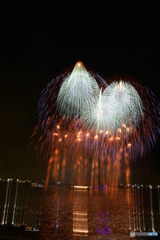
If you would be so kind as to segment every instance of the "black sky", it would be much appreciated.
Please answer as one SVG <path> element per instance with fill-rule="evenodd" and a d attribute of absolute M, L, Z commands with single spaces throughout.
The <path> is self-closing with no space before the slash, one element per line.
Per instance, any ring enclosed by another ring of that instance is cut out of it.
<path fill-rule="evenodd" d="M 5 1 L 0 4 L 0 96 L 1 103 L 0 134 L 0 176 L 5 177 L 33 177 L 36 165 L 34 157 L 28 150 L 29 139 L 37 122 L 37 105 L 41 92 L 52 79 L 67 69 L 72 69 L 74 65 L 77 61 L 81 60 L 88 69 L 94 69 L 106 79 L 113 75 L 126 75 L 132 77 L 142 84 L 150 88 L 157 96 L 160 102 L 160 93 L 159 89 L 160 83 L 159 59 L 160 53 L 160 21 L 159 17 L 160 5 L 159 0 L 148 3 L 142 1 L 108 1 L 103 5 L 97 2 L 90 4 L 82 3 L 80 0 L 69 5 L 67 1 L 63 2 L 45 1 L 21 1 L 21 3 Z M 157 146 L 152 156 L 160 156 Z M 156 161 L 156 166 L 160 168 L 159 161 Z"/>

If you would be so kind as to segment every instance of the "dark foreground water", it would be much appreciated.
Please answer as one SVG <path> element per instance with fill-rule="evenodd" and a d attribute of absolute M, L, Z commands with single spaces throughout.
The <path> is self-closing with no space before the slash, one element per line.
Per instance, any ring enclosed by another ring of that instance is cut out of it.
<path fill-rule="evenodd" d="M 142 233 L 147 232 L 159 234 L 155 237 L 137 237 L 137 239 L 160 239 L 160 188 L 144 187 L 135 185 L 131 188 L 123 189 L 117 188 L 105 187 L 98 189 L 83 190 L 70 188 L 69 185 L 49 185 L 45 192 L 42 184 L 36 183 L 31 183 L 31 181 L 13 181 L 9 179 L 7 181 L 1 180 L 0 189 L 0 239 L 33 239 L 42 240 L 65 239 L 115 239 L 119 240 L 124 239 L 135 239 L 136 237 L 129 236 L 131 232 Z"/>
<path fill-rule="evenodd" d="M 48 186 L 47 192 L 45 192 L 44 196 L 40 232 L 36 238 L 48 240 L 57 239 L 136 239 L 130 236 L 130 231 L 142 231 L 146 232 L 151 231 L 160 231 L 160 219 L 159 208 L 158 189 L 131 188 L 129 189 L 107 188 L 107 190 L 100 190 L 96 189 L 92 190 L 70 190 L 65 186 L 57 188 L 56 186 Z M 138 239 L 146 239 L 145 237 L 138 237 Z M 160 239 L 159 236 L 153 239 Z M 153 237 L 148 237 L 147 239 L 152 239 Z"/>

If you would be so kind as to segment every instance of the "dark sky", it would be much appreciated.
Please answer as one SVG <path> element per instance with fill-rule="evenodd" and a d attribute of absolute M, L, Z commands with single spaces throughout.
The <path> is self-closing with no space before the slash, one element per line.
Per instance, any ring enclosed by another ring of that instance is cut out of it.
<path fill-rule="evenodd" d="M 160 83 L 159 59 L 160 53 L 160 27 L 159 22 L 160 2 L 155 0 L 149 3 L 139 0 L 138 3 L 134 1 L 106 1 L 105 6 L 97 2 L 91 4 L 87 4 L 76 1 L 73 5 L 69 5 L 67 1 L 58 3 L 54 1 L 42 1 L 28 1 L 19 3 L 14 1 L 3 1 L 0 5 L 0 80 L 1 84 L 0 89 L 1 110 L 0 127 L 0 177 L 26 177 L 30 178 L 35 175 L 36 162 L 33 154 L 28 151 L 29 139 L 37 122 L 37 105 L 41 92 L 47 84 L 56 76 L 68 69 L 72 69 L 77 61 L 81 60 L 88 69 L 94 69 L 106 79 L 113 75 L 126 75 L 132 77 L 142 84 L 150 88 L 157 96 L 160 102 L 160 93 L 159 89 Z M 158 147 L 156 147 L 153 156 L 158 156 Z M 160 167 L 158 160 L 155 165 Z"/>

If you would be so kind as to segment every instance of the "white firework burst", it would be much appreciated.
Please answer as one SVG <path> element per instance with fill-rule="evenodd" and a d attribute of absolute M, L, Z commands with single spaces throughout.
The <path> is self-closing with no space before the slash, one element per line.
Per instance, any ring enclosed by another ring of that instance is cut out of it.
<path fill-rule="evenodd" d="M 122 81 L 118 82 L 114 82 L 109 85 L 104 91 L 103 93 L 105 96 L 107 100 L 107 104 L 109 104 L 114 110 L 114 117 L 116 118 L 116 122 L 118 123 L 122 123 L 124 122 L 129 124 L 131 122 L 136 126 L 137 126 L 141 119 L 143 111 L 143 105 L 140 97 L 136 89 L 130 84 L 126 82 Z"/>
<path fill-rule="evenodd" d="M 95 96 L 92 101 L 86 103 L 83 112 L 83 116 L 82 120 L 85 125 L 89 128 L 96 129 L 97 132 L 102 130 L 104 134 L 108 130 L 114 134 L 117 130 L 124 123 L 129 124 L 133 123 L 136 127 L 140 121 L 143 111 L 143 105 L 141 99 L 138 94 L 135 88 L 129 83 L 120 81 L 121 82 L 113 82 L 102 92 L 101 89 L 99 95 Z"/>
<path fill-rule="evenodd" d="M 113 107 L 108 101 L 107 97 L 104 93 L 104 91 L 102 94 L 102 88 L 99 92 L 99 96 L 98 94 L 89 104 L 87 102 L 83 110 L 83 115 L 82 120 L 86 127 L 93 130 L 93 129 L 97 131 L 95 132 L 99 132 L 99 131 L 104 134 L 108 131 L 114 133 L 120 125 L 121 124 L 120 120 L 121 119 L 116 117 L 117 113 L 116 113 L 114 108 Z"/>
<path fill-rule="evenodd" d="M 59 110 L 61 114 L 66 116 L 73 117 L 78 116 L 78 117 L 82 115 L 83 107 L 84 107 L 86 103 L 90 103 L 92 100 L 97 94 L 99 90 L 99 88 L 95 78 L 88 73 L 82 62 L 77 62 L 73 70 L 69 76 L 65 78 L 60 89 L 57 99 L 57 105 Z"/>

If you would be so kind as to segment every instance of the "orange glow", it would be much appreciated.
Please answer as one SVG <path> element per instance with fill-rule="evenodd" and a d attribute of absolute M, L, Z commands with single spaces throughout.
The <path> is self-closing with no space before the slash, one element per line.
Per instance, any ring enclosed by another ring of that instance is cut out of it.
<path fill-rule="evenodd" d="M 59 135 L 55 132 L 51 135 L 53 136 L 57 136 Z"/>
<path fill-rule="evenodd" d="M 65 174 L 66 160 L 66 150 L 64 150 L 64 152 L 62 164 L 61 177 L 61 182 L 65 182 Z"/>
<path fill-rule="evenodd" d="M 89 131 L 86 135 L 86 137 L 89 137 Z"/>
<path fill-rule="evenodd" d="M 120 175 L 121 164 L 125 163 L 126 170 L 125 173 L 127 182 L 129 182 L 130 175 L 129 168 L 127 161 L 132 155 L 132 138 L 130 138 L 130 133 L 134 132 L 134 125 L 133 127 L 124 122 L 117 128 L 115 132 L 105 129 L 101 127 L 96 129 L 95 131 L 91 131 L 85 127 L 81 121 L 80 121 L 74 125 L 69 126 L 66 124 L 63 125 L 63 121 L 55 124 L 54 128 L 55 130 L 48 129 L 45 131 L 49 131 L 49 135 L 53 136 L 51 140 L 51 156 L 53 156 L 53 162 L 51 163 L 49 158 L 46 181 L 45 190 L 51 178 L 53 178 L 55 182 L 57 181 L 65 182 L 66 170 L 70 164 L 66 162 L 71 160 L 73 164 L 71 166 L 73 174 L 70 174 L 69 181 L 73 183 L 73 188 L 78 195 L 78 191 L 87 191 L 87 185 L 91 186 L 90 189 L 90 195 L 95 191 L 93 186 L 98 185 L 103 186 L 103 184 L 108 184 L 111 186 L 117 186 L 121 176 Z M 92 161 L 89 166 L 90 151 L 93 155 Z M 91 172 L 88 178 L 88 168 Z M 47 143 L 48 139 L 47 139 L 43 146 Z M 99 173 L 99 167 L 102 170 Z M 72 151 L 68 151 L 69 147 Z M 78 231 L 82 228 L 78 227 Z M 74 187 L 74 184 L 79 185 Z M 136 138 L 136 131 L 135 136 Z"/>
<path fill-rule="evenodd" d="M 81 141 L 80 137 L 82 133 L 82 131 L 79 131 L 76 137 L 77 137 L 79 141 L 80 138 Z"/>
<path fill-rule="evenodd" d="M 84 64 L 80 61 L 79 61 L 76 63 L 77 67 L 80 67 Z"/>
<path fill-rule="evenodd" d="M 98 185 L 98 159 L 96 155 L 94 159 L 95 163 L 95 168 L 94 171 L 95 169 L 94 178 L 94 185 Z"/>
<path fill-rule="evenodd" d="M 91 195 L 93 190 L 93 186 L 94 172 L 94 158 L 92 162 L 92 167 L 91 180 L 91 193 L 90 191 Z"/>
<path fill-rule="evenodd" d="M 88 214 L 86 213 L 73 212 L 73 214 L 83 216 Z"/>
<path fill-rule="evenodd" d="M 48 184 L 49 180 L 49 177 L 51 166 L 53 159 L 54 158 L 50 158 L 47 169 L 47 173 L 46 178 L 44 189 L 46 192 Z"/>
<path fill-rule="evenodd" d="M 121 91 L 122 86 L 122 82 L 120 80 L 119 87 Z"/>
<path fill-rule="evenodd" d="M 98 139 L 98 135 L 95 135 L 94 139 Z"/>
<path fill-rule="evenodd" d="M 115 140 L 120 140 L 120 138 L 119 137 L 115 137 Z"/>
<path fill-rule="evenodd" d="M 58 149 L 56 149 L 55 152 L 56 156 L 59 152 Z"/>
<path fill-rule="evenodd" d="M 116 131 L 121 133 L 121 128 L 117 128 L 119 129 Z"/>

